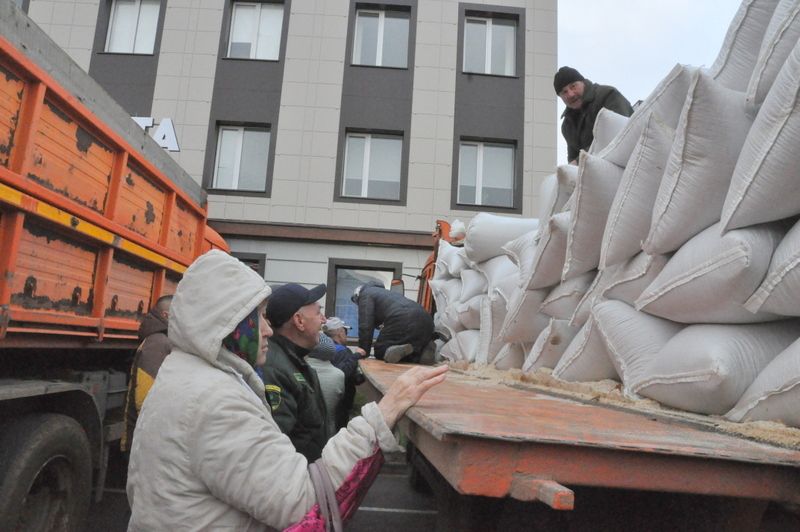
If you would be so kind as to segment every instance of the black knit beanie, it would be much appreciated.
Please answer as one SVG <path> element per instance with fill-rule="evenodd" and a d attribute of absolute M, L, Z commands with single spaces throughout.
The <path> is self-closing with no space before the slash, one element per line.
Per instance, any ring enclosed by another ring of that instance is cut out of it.
<path fill-rule="evenodd" d="M 554 77 L 554 87 L 556 94 L 559 94 L 564 87 L 576 81 L 585 81 L 585 79 L 576 69 L 566 66 L 562 66 L 557 72 Z"/>

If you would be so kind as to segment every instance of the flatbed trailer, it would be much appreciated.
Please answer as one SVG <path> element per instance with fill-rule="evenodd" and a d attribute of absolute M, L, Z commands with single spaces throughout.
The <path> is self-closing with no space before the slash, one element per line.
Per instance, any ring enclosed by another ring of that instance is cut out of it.
<path fill-rule="evenodd" d="M 758 530 L 768 502 L 800 504 L 800 450 L 762 443 L 739 436 L 715 431 L 700 423 L 583 400 L 566 395 L 504 384 L 451 370 L 446 382 L 430 391 L 400 422 L 400 428 L 412 445 L 409 459 L 434 489 L 439 505 L 439 530 L 506 530 L 515 528 L 540 530 Z M 369 359 L 362 362 L 369 395 L 377 400 L 407 367 Z"/>

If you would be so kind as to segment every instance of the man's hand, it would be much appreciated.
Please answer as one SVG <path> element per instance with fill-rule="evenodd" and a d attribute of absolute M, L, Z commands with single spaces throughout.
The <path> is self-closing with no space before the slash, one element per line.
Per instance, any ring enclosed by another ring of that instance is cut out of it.
<path fill-rule="evenodd" d="M 359 347 L 356 347 L 352 350 L 361 358 L 365 358 L 368 356 L 365 350 Z"/>
<path fill-rule="evenodd" d="M 448 369 L 447 365 L 431 367 L 417 366 L 400 375 L 392 384 L 378 404 L 385 420 L 391 430 L 407 409 L 416 404 L 428 390 L 444 381 Z"/>

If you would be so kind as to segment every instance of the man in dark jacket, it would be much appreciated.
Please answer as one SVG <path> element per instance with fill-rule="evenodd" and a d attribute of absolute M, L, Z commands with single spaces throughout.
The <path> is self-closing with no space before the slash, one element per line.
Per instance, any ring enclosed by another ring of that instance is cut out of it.
<path fill-rule="evenodd" d="M 335 351 L 331 359 L 331 363 L 345 374 L 345 390 L 336 415 L 336 426 L 337 430 L 345 426 L 349 419 L 350 411 L 354 403 L 356 387 L 364 382 L 365 378 L 358 365 L 358 360 L 367 354 L 359 347 L 354 353 L 347 345 L 347 331 L 350 327 L 337 317 L 330 317 L 323 326 L 323 332 L 333 341 Z"/>
<path fill-rule="evenodd" d="M 401 361 L 432 363 L 435 350 L 433 339 L 433 318 L 419 304 L 397 293 L 389 291 L 381 283 L 373 282 L 357 287 L 351 299 L 358 305 L 359 327 L 359 347 L 368 353 L 372 347 L 374 329 L 382 325 L 381 331 L 374 344 L 375 357 L 394 364 Z"/>
<path fill-rule="evenodd" d="M 298 284 L 290 283 L 274 289 L 267 303 L 266 314 L 275 334 L 270 338 L 266 364 L 262 367 L 265 384 L 265 394 L 270 404 L 273 417 L 282 432 L 288 435 L 297 450 L 311 462 L 318 459 L 331 431 L 327 425 L 327 412 L 317 374 L 305 360 L 305 356 L 318 344 L 320 332 L 325 319 L 318 301 L 325 295 L 326 287 L 323 283 L 309 290 Z"/>
<path fill-rule="evenodd" d="M 572 164 L 576 163 L 580 150 L 587 150 L 593 141 L 593 129 L 597 115 L 602 108 L 606 108 L 624 116 L 630 116 L 633 112 L 633 108 L 627 99 L 615 88 L 611 86 L 595 84 L 582 76 L 576 69 L 565 66 L 560 68 L 554 77 L 554 87 L 556 94 L 560 97 L 567 107 L 562 115 L 563 120 L 561 129 L 568 146 L 568 161 Z"/>
<path fill-rule="evenodd" d="M 124 414 L 125 418 L 125 429 L 120 442 L 121 450 L 126 451 L 130 450 L 135 425 L 144 400 L 154 382 L 159 369 L 172 347 L 167 335 L 169 314 L 169 309 L 173 296 L 167 295 L 159 298 L 149 313 L 144 316 L 138 332 L 140 343 L 134 356 L 130 374 Z"/>

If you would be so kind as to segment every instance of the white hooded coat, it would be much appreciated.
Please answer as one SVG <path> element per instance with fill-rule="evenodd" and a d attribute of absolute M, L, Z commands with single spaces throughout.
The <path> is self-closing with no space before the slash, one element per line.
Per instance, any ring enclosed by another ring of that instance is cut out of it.
<path fill-rule="evenodd" d="M 264 396 L 264 385 L 250 365 L 221 346 L 222 340 L 271 293 L 263 278 L 237 260 L 219 251 L 210 251 L 196 260 L 189 268 L 178 286 L 170 309 L 169 337 L 175 347 L 160 369 L 138 417 L 128 473 L 127 492 L 132 514 L 128 530 L 265 530 L 268 526 L 281 529 L 299 521 L 317 501 L 305 460 L 274 422 Z M 330 440 L 321 455 L 335 488 L 339 487 L 357 462 L 373 454 L 377 446 L 387 452 L 397 445 L 375 402 L 363 407 L 361 414 Z"/>

